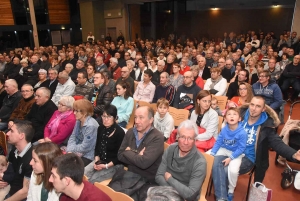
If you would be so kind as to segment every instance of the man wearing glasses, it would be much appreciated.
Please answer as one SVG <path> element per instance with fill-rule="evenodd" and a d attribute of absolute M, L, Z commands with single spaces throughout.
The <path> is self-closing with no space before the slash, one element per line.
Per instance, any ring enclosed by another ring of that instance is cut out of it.
<path fill-rule="evenodd" d="M 134 81 L 132 77 L 130 76 L 130 72 L 128 67 L 127 66 L 123 66 L 125 67 L 122 67 L 121 72 L 121 77 L 117 79 L 115 86 L 117 86 L 119 82 L 120 83 L 122 81 L 123 81 L 127 82 L 130 86 L 131 93 L 134 94 Z"/>
<path fill-rule="evenodd" d="M 180 124 L 178 128 L 178 143 L 173 143 L 170 147 L 166 149 L 162 157 L 162 161 L 157 171 L 155 179 L 157 183 L 161 186 L 171 186 L 186 200 L 194 200 L 199 199 L 199 195 L 200 189 L 204 180 L 206 176 L 206 161 L 204 157 L 197 149 L 195 145 L 195 138 L 198 133 L 198 129 L 196 124 L 190 120 L 186 120 Z"/>

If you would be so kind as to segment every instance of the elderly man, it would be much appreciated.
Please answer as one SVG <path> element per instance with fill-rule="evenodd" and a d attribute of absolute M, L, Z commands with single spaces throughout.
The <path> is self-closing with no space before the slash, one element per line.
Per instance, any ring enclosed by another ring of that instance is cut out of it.
<path fill-rule="evenodd" d="M 160 84 L 156 87 L 155 92 L 152 103 L 156 103 L 158 99 L 162 98 L 162 97 L 166 98 L 169 102 L 169 105 L 172 105 L 175 95 L 176 89 L 175 91 L 175 87 L 170 84 L 169 79 L 169 74 L 166 72 L 162 72 L 160 75 Z"/>
<path fill-rule="evenodd" d="M 123 163 L 128 165 L 128 170 L 142 176 L 146 182 L 151 183 L 155 183 L 155 175 L 159 166 L 161 162 L 162 156 L 164 149 L 164 137 L 162 133 L 153 127 L 154 112 L 151 108 L 146 106 L 142 106 L 135 110 L 135 126 L 127 131 L 122 143 L 118 152 L 118 159 Z"/>
<path fill-rule="evenodd" d="M 171 186 L 186 200 L 198 200 L 201 187 L 206 175 L 206 161 L 204 157 L 197 149 L 195 145 L 195 138 L 198 134 L 198 128 L 196 124 L 190 120 L 185 120 L 179 125 L 177 134 L 178 136 L 178 142 L 173 144 L 165 150 L 163 155 L 162 160 L 155 177 L 156 182 L 161 186 Z"/>
<path fill-rule="evenodd" d="M 40 87 L 44 87 L 48 88 L 51 92 L 51 95 L 50 97 L 51 99 L 55 91 L 58 84 L 58 78 L 57 80 L 58 72 L 58 71 L 54 69 L 49 69 L 48 72 L 48 77 L 49 79 L 45 81 L 42 83 L 41 83 Z"/>
<path fill-rule="evenodd" d="M 7 94 L 7 96 L 3 99 L 3 103 L 1 108 L 0 111 L 0 130 L 2 131 L 6 129 L 7 128 L 8 120 L 12 113 L 18 105 L 22 97 L 21 93 L 18 90 L 18 86 L 15 80 L 11 79 L 7 80 L 6 79 L 4 89 L 6 90 Z"/>
<path fill-rule="evenodd" d="M 182 57 L 180 66 L 181 68 L 179 72 L 181 75 L 184 75 L 184 73 L 190 70 L 190 66 L 188 66 L 188 58 L 186 57 Z"/>
<path fill-rule="evenodd" d="M 118 61 L 117 58 L 112 57 L 111 59 L 110 57 L 110 65 L 109 70 L 111 73 L 114 80 L 116 80 L 121 77 L 121 69 L 118 65 Z"/>
<path fill-rule="evenodd" d="M 62 96 L 71 96 L 73 93 L 75 89 L 75 85 L 74 83 L 69 76 L 65 71 L 62 72 L 60 72 L 58 78 L 58 84 L 51 100 L 52 100 L 57 106 L 59 101 Z"/>
<path fill-rule="evenodd" d="M 69 75 L 74 83 L 77 84 L 77 76 L 79 72 L 86 72 L 84 61 L 80 60 L 77 60 L 76 67 L 72 69 L 72 70 L 69 74 Z"/>
<path fill-rule="evenodd" d="M 88 98 L 93 86 L 86 80 L 88 79 L 87 74 L 86 72 L 79 72 L 77 77 L 77 81 L 78 83 L 75 88 L 74 92 L 72 96 L 74 96 L 75 100 L 81 97 L 81 98 L 85 98 L 88 99 Z"/>
<path fill-rule="evenodd" d="M 26 117 L 27 120 L 31 121 L 35 130 L 34 137 L 33 135 L 32 142 L 35 142 L 39 140 L 44 138 L 44 129 L 46 125 L 52 116 L 54 112 L 58 109 L 56 105 L 51 101 L 50 96 L 51 93 L 50 90 L 44 87 L 41 87 L 36 91 L 35 96 L 35 102 L 32 106 L 31 110 L 30 111 Z"/>
<path fill-rule="evenodd" d="M 210 72 L 209 67 L 206 66 L 206 58 L 200 55 L 197 55 L 197 60 L 199 68 L 199 72 L 198 76 L 202 78 L 204 80 L 206 80 L 210 78 Z"/>
<path fill-rule="evenodd" d="M 26 200 L 29 188 L 29 185 L 32 172 L 32 168 L 30 162 L 32 159 L 32 149 L 31 140 L 33 136 L 34 132 L 33 127 L 29 121 L 20 120 L 16 120 L 9 130 L 7 134 L 8 138 L 8 143 L 14 145 L 14 148 L 10 151 L 8 159 L 9 163 L 13 165 L 14 175 L 13 180 L 7 183 L 6 182 L 6 175 L 1 176 L 0 187 L 1 189 L 5 187 L 10 183 L 10 190 L 6 201 Z"/>
<path fill-rule="evenodd" d="M 31 58 L 31 66 L 30 64 L 26 70 L 24 68 L 24 73 L 28 78 L 26 82 L 26 84 L 29 84 L 33 86 L 38 82 L 38 72 L 40 69 L 40 65 L 38 64 L 39 58 L 39 56 L 38 55 L 33 55 Z"/>
<path fill-rule="evenodd" d="M 276 59 L 273 57 L 269 59 L 268 64 L 264 66 L 264 69 L 268 71 L 269 71 L 270 77 L 271 75 L 270 79 L 276 80 L 275 81 L 279 79 L 281 72 L 280 68 L 276 69 L 275 66 L 276 68 Z"/>
<path fill-rule="evenodd" d="M 13 79 L 18 80 L 19 76 L 19 72 L 22 67 L 21 68 L 20 59 L 17 57 L 16 56 L 13 60 L 12 65 L 11 63 L 10 68 L 8 72 L 8 77 L 9 79 Z"/>
<path fill-rule="evenodd" d="M 106 65 L 103 61 L 103 58 L 100 56 L 99 55 L 96 59 L 95 66 L 96 72 L 98 72 L 102 71 L 107 70 L 107 66 Z"/>
<path fill-rule="evenodd" d="M 134 90 L 134 79 L 130 76 L 130 72 L 128 67 L 126 66 L 122 68 L 121 71 L 121 76 L 118 80 L 117 78 L 116 85 L 116 86 L 122 81 L 123 81 L 127 82 L 130 86 L 131 93 L 133 96 Z"/>
<path fill-rule="evenodd" d="M 221 73 L 222 77 L 226 79 L 227 83 L 231 82 L 230 81 L 233 77 L 235 73 L 234 66 L 233 68 L 233 63 L 231 59 L 227 59 L 225 62 L 225 59 L 221 58 L 220 58 L 218 63 L 218 67 L 221 68 L 222 72 Z"/>
<path fill-rule="evenodd" d="M 90 201 L 94 200 L 107 201 L 111 201 L 111 198 L 98 188 L 91 184 L 87 181 L 83 181 L 84 171 L 84 165 L 81 158 L 75 154 L 69 153 L 64 155 L 56 157 L 54 161 L 49 180 L 53 185 L 56 192 L 58 193 L 62 193 L 59 200 L 62 201 Z"/>
<path fill-rule="evenodd" d="M 66 61 L 69 61 L 66 63 L 70 63 L 74 66 L 76 66 L 77 62 L 77 60 L 78 59 L 74 58 L 74 53 L 73 52 L 69 52 L 68 54 L 69 58 L 70 59 Z"/>
<path fill-rule="evenodd" d="M 40 67 L 42 68 L 40 69 L 45 69 L 47 72 L 48 70 L 51 66 L 52 65 L 49 61 L 49 54 L 45 52 L 43 52 L 42 55 L 41 59 L 42 59 Z"/>
<path fill-rule="evenodd" d="M 206 67 L 211 67 L 213 62 L 214 62 L 213 57 L 212 59 L 213 52 L 211 50 L 207 50 L 206 53 L 205 57 L 206 59 Z"/>
<path fill-rule="evenodd" d="M 174 100 L 173 106 L 176 108 L 181 109 L 186 109 L 190 110 L 194 108 L 196 101 L 196 97 L 198 93 L 199 93 L 201 89 L 197 86 L 195 82 L 193 82 L 194 78 L 192 72 L 190 71 L 184 73 L 184 78 L 183 85 L 179 86 L 176 93 Z"/>
<path fill-rule="evenodd" d="M 157 63 L 157 71 L 154 72 L 152 80 L 151 80 L 155 86 L 159 85 L 160 81 L 160 76 L 163 71 L 165 67 L 165 62 L 163 60 L 159 60 Z"/>

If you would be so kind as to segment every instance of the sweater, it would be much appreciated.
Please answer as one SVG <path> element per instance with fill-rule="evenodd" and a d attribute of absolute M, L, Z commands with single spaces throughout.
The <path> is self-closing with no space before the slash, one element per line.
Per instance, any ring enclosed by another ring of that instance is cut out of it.
<path fill-rule="evenodd" d="M 134 105 L 134 101 L 132 97 L 128 97 L 127 99 L 123 99 L 125 98 L 121 96 L 116 96 L 111 103 L 112 105 L 116 106 L 117 110 L 118 122 L 122 122 L 124 121 L 128 123 L 130 117 L 132 113 Z"/>
<path fill-rule="evenodd" d="M 91 83 L 87 82 L 86 83 L 82 85 L 78 84 L 75 87 L 75 89 L 72 96 L 82 96 L 87 99 L 89 98 L 89 95 L 93 87 Z"/>
<path fill-rule="evenodd" d="M 188 201 L 194 200 L 198 200 L 201 187 L 206 176 L 206 161 L 203 155 L 197 150 L 196 146 L 193 146 L 189 153 L 186 156 L 182 157 L 179 156 L 179 148 L 178 143 L 174 143 L 167 148 L 164 153 L 162 157 L 162 161 L 160 165 L 156 174 L 155 181 L 161 186 L 171 186 L 178 191 L 179 195 Z M 164 176 L 166 172 L 169 172 L 172 176 L 166 181 Z"/>
<path fill-rule="evenodd" d="M 225 96 L 227 87 L 227 82 L 225 78 L 223 78 L 214 86 L 213 90 L 214 89 L 218 91 L 215 95 L 218 96 Z M 212 83 L 211 78 L 210 78 L 205 82 L 204 89 L 205 90 L 209 90 L 211 89 L 210 86 Z"/>
<path fill-rule="evenodd" d="M 34 96 L 34 95 L 27 99 L 22 98 L 18 105 L 12 113 L 9 119 L 9 121 L 16 119 L 22 120 L 26 118 L 25 117 L 30 111 L 35 101 Z"/>
<path fill-rule="evenodd" d="M 162 98 L 166 98 L 169 102 L 169 105 L 172 105 L 173 103 L 174 98 L 176 90 L 175 91 L 175 87 L 169 84 L 165 85 L 167 86 L 158 85 L 156 88 L 152 103 L 157 103 L 158 99 Z"/>
<path fill-rule="evenodd" d="M 247 135 L 241 123 L 239 123 L 237 128 L 234 130 L 230 130 L 229 126 L 227 123 L 225 126 L 221 131 L 211 151 L 211 155 L 215 155 L 221 147 L 226 149 L 232 151 L 232 153 L 230 157 L 232 160 L 240 156 L 244 151 L 246 147 Z"/>
<path fill-rule="evenodd" d="M 174 120 L 172 116 L 171 116 L 168 111 L 163 118 L 160 118 L 160 115 L 157 111 L 154 117 L 154 127 L 158 130 L 162 132 L 165 138 L 169 138 L 170 137 L 170 133 L 175 129 L 174 124 Z"/>
<path fill-rule="evenodd" d="M 81 121 L 77 120 L 73 131 L 68 141 L 67 150 L 67 152 L 79 153 L 83 155 L 81 156 L 91 160 L 95 159 L 94 158 L 94 153 L 96 142 L 97 134 L 97 130 L 99 125 L 97 121 L 93 118 L 89 116 L 88 116 L 85 121 L 83 126 L 81 128 Z"/>
<path fill-rule="evenodd" d="M 190 86 L 187 86 L 183 84 L 184 85 L 179 86 L 175 95 L 173 106 L 176 108 L 181 109 L 185 108 L 186 106 L 193 105 L 194 107 L 196 100 L 197 94 L 199 93 L 201 89 L 193 82 L 194 83 Z M 190 101 L 184 98 L 186 94 L 191 99 Z"/>

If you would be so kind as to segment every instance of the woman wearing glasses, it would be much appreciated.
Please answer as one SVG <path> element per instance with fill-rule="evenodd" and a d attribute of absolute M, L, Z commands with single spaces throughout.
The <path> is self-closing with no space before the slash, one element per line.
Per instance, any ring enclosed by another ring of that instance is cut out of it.
<path fill-rule="evenodd" d="M 97 134 L 97 130 L 99 125 L 97 121 L 92 117 L 93 113 L 93 106 L 89 100 L 83 99 L 75 101 L 73 107 L 76 120 L 76 123 L 72 133 L 68 141 L 68 146 L 67 144 L 66 152 L 72 152 L 76 154 L 81 157 L 83 161 L 85 166 L 89 164 L 93 160 L 94 156 L 94 151 L 96 143 Z"/>
<path fill-rule="evenodd" d="M 253 93 L 251 85 L 245 82 L 243 82 L 239 84 L 238 92 L 238 96 L 234 96 L 231 100 L 232 102 L 236 103 L 237 106 L 240 106 L 246 103 L 249 103 L 251 100 L 253 96 Z"/>
<path fill-rule="evenodd" d="M 70 96 L 63 96 L 58 103 L 58 110 L 56 110 L 53 114 L 51 118 L 46 125 L 44 131 L 44 139 L 40 139 L 39 142 L 40 143 L 48 142 L 52 142 L 58 145 L 61 145 L 71 134 L 73 130 L 76 121 L 75 116 L 73 112 L 73 108 L 74 98 Z"/>
<path fill-rule="evenodd" d="M 117 115 L 117 108 L 113 105 L 107 105 L 104 109 L 102 116 L 102 121 L 103 123 L 99 125 L 98 131 L 95 150 L 94 160 L 89 165 L 85 167 L 85 174 L 88 178 L 90 183 L 100 182 L 104 180 L 110 179 L 115 174 L 117 170 L 123 167 L 117 157 L 117 155 L 125 134 L 124 130 L 116 123 Z"/>

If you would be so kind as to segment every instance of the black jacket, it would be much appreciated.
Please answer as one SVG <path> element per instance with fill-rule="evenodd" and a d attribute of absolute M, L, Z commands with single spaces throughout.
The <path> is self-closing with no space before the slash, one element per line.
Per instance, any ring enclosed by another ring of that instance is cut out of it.
<path fill-rule="evenodd" d="M 103 85 L 99 88 L 97 98 L 95 101 L 96 101 L 96 106 L 94 107 L 94 111 L 95 115 L 99 116 L 102 115 L 104 107 L 112 102 L 113 98 L 113 93 L 111 91 L 109 86 L 107 85 Z M 91 90 L 91 92 L 89 96 L 89 100 L 91 100 L 92 99 L 94 90 Z"/>
<path fill-rule="evenodd" d="M 56 78 L 55 80 L 50 86 L 50 82 L 52 81 L 48 80 L 44 81 L 46 82 L 41 83 L 40 87 L 44 87 L 48 88 L 51 92 L 51 94 L 50 99 L 51 99 L 55 91 L 58 84 L 58 80 Z"/>
<path fill-rule="evenodd" d="M 4 98 L 2 106 L 0 110 L 0 116 L 1 122 L 7 122 L 11 114 L 18 105 L 22 97 L 21 93 L 18 91 L 9 97 L 8 96 L 8 95 Z"/>
<path fill-rule="evenodd" d="M 210 69 L 211 68 L 209 68 L 206 66 L 205 66 L 202 74 L 202 78 L 203 80 L 207 80 L 207 79 L 211 78 Z"/>

